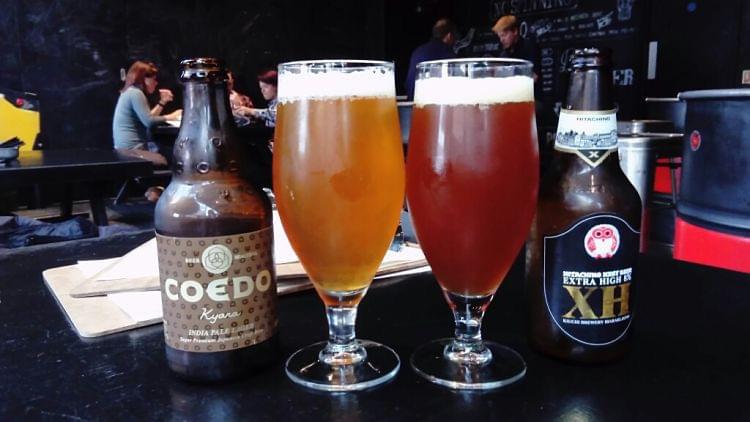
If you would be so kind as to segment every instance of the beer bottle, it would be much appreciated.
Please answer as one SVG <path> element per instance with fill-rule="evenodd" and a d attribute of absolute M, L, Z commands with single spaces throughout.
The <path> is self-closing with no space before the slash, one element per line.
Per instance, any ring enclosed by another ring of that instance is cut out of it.
<path fill-rule="evenodd" d="M 170 368 L 183 379 L 209 382 L 237 378 L 265 367 L 278 356 L 276 294 L 271 205 L 267 197 L 247 180 L 248 160 L 243 156 L 229 104 L 225 68 L 221 60 L 210 58 L 183 60 L 180 78 L 184 85 L 184 109 L 181 126 L 174 147 L 173 177 L 156 205 L 155 224 L 161 285 L 167 362 Z"/>
<path fill-rule="evenodd" d="M 613 101 L 612 67 L 609 52 L 588 48 L 574 51 L 570 63 L 571 71 L 566 101 L 560 113 L 552 165 L 543 178 L 540 188 L 538 206 L 527 249 L 527 292 L 531 316 L 529 339 L 532 347 L 541 352 L 561 359 L 580 362 L 600 362 L 618 358 L 625 353 L 632 321 L 634 283 L 637 279 L 636 262 L 638 257 L 641 205 L 639 196 L 620 168 L 617 150 L 616 108 Z"/>

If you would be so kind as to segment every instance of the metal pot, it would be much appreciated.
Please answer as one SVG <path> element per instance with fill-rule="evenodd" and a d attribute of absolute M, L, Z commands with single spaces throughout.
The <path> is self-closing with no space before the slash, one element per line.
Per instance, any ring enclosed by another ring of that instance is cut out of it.
<path fill-rule="evenodd" d="M 674 127 L 674 132 L 684 132 L 686 111 L 686 103 L 678 98 L 662 97 L 645 97 L 646 115 L 647 116 L 652 119 L 663 119 L 671 121 Z"/>
<path fill-rule="evenodd" d="M 750 137 L 750 89 L 720 89 L 682 92 L 678 97 L 687 103 L 681 184 L 677 207 L 679 217 L 695 225 L 750 237 Z"/>
<path fill-rule="evenodd" d="M 679 133 L 641 133 L 637 134 L 619 134 L 618 139 L 618 151 L 621 168 L 640 195 L 643 206 L 646 207 L 651 199 L 657 158 L 674 157 L 679 157 L 682 150 L 682 141 L 683 135 Z"/>
<path fill-rule="evenodd" d="M 672 121 L 668 120 L 662 120 L 646 119 L 644 120 L 638 120 L 618 121 L 617 124 L 618 134 L 623 135 L 649 134 L 658 133 L 675 133 L 674 125 Z"/>

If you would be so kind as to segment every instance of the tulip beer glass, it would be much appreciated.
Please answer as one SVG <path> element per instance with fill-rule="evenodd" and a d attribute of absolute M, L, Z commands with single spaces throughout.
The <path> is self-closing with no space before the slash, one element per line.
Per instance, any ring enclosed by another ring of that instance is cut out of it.
<path fill-rule="evenodd" d="M 374 342 L 354 339 L 357 305 L 364 296 L 393 238 L 398 223 L 404 195 L 404 161 L 397 113 L 392 63 L 364 61 L 308 61 L 286 63 L 279 66 L 279 103 L 274 150 L 273 176 L 274 190 L 282 223 L 292 245 L 326 307 L 329 329 L 329 340 L 299 350 L 288 359 L 286 366 L 287 375 L 296 383 L 315 389 L 331 391 L 353 391 L 375 386 L 392 378 L 400 367 L 399 357 L 389 348 Z"/>
<path fill-rule="evenodd" d="M 419 348 L 411 358 L 412 367 L 421 375 L 435 383 L 458 389 L 489 389 L 509 384 L 523 377 L 526 367 L 522 358 L 510 348 L 481 340 L 481 324 L 484 313 L 526 239 L 535 210 L 538 186 L 538 150 L 534 111 L 532 65 L 527 61 L 508 59 L 457 59 L 419 63 L 418 67 L 407 164 L 407 199 L 417 238 L 454 314 L 455 322 L 455 338 L 435 341 Z"/>

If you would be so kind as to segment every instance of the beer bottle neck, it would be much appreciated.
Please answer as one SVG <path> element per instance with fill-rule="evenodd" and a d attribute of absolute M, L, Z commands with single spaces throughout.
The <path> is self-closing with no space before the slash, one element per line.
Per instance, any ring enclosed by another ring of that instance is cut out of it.
<path fill-rule="evenodd" d="M 564 108 L 571 110 L 611 110 L 615 108 L 613 97 L 613 80 L 611 68 L 606 67 L 577 69 L 571 72 L 568 92 Z"/>
<path fill-rule="evenodd" d="M 181 126 L 174 148 L 174 172 L 176 177 L 208 175 L 212 178 L 217 178 L 217 173 L 233 173 L 238 171 L 241 165 L 236 128 L 228 100 L 228 95 L 225 82 L 187 82 L 185 86 L 184 107 Z"/>

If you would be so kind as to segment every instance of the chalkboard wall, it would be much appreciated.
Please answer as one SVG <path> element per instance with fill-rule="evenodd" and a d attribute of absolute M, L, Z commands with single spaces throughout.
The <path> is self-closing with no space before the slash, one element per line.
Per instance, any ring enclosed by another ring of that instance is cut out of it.
<path fill-rule="evenodd" d="M 560 107 L 567 88 L 567 59 L 575 48 L 591 46 L 610 49 L 613 54 L 615 88 L 615 100 L 619 105 L 618 119 L 632 119 L 638 116 L 644 92 L 644 69 L 641 50 L 646 8 L 644 0 L 557 0 L 553 1 L 511 0 L 489 0 L 464 17 L 467 21 L 465 45 L 458 52 L 464 56 L 495 56 L 501 47 L 498 38 L 490 29 L 498 18 L 507 14 L 513 14 L 518 18 L 520 35 L 538 45 L 540 56 L 540 62 L 535 70 L 539 77 L 536 85 L 537 113 L 540 141 L 547 150 L 554 138 Z"/>
<path fill-rule="evenodd" d="M 539 138 L 544 150 L 548 150 L 554 138 L 560 107 L 567 88 L 566 61 L 573 49 L 590 46 L 609 48 L 613 53 L 615 88 L 615 100 L 619 105 L 618 118 L 627 119 L 642 117 L 642 106 L 645 95 L 645 55 L 644 48 L 651 0 L 489 0 L 465 2 L 458 0 L 405 0 L 399 3 L 402 12 L 411 16 L 413 25 L 419 27 L 416 37 L 413 29 L 400 30 L 403 37 L 390 37 L 401 42 L 386 41 L 387 51 L 395 53 L 398 68 L 404 76 L 411 50 L 428 39 L 431 25 L 440 17 L 451 17 L 461 30 L 461 38 L 454 47 L 460 57 L 483 57 L 496 55 L 501 47 L 498 38 L 490 29 L 498 18 L 507 14 L 514 14 L 519 20 L 521 35 L 537 44 L 540 54 L 540 66 L 536 71 L 539 76 L 535 93 L 537 101 L 537 120 L 539 124 Z M 397 7 L 387 1 L 386 28 L 403 27 Z"/>
<path fill-rule="evenodd" d="M 647 97 L 674 97 L 684 90 L 750 87 L 750 0 L 487 0 L 466 2 L 459 0 L 403 0 L 386 2 L 386 28 L 401 28 L 393 35 L 387 30 L 386 52 L 392 53 L 403 78 L 410 53 L 414 47 L 428 40 L 431 26 L 439 17 L 451 17 L 462 31 L 464 45 L 459 51 L 460 56 L 478 56 L 493 55 L 500 48 L 498 39 L 490 29 L 499 16 L 513 13 L 520 19 L 522 35 L 537 42 L 541 52 L 540 86 L 537 92 L 540 142 L 548 145 L 557 122 L 557 115 L 566 87 L 565 61 L 573 48 L 588 46 L 612 48 L 615 73 L 615 99 L 619 106 L 618 119 L 649 118 L 643 100 Z M 655 45 L 653 59 L 649 67 L 649 44 Z M 743 85 L 741 76 L 744 69 L 748 78 Z"/>
<path fill-rule="evenodd" d="M 38 93 L 41 102 L 42 128 L 48 148 L 87 147 L 111 147 L 111 117 L 121 83 L 120 70 L 139 58 L 154 61 L 160 69 L 159 82 L 179 95 L 175 106 L 181 104 L 180 87 L 176 81 L 179 59 L 203 55 L 223 57 L 236 72 L 239 89 L 248 93 L 256 103 L 263 104 L 254 79 L 258 71 L 289 59 L 335 57 L 364 58 L 384 58 L 383 7 L 381 2 L 357 2 L 346 0 L 306 2 L 287 0 L 209 1 L 130 0 L 126 2 L 75 0 L 3 0 L 0 9 L 0 87 Z"/>

